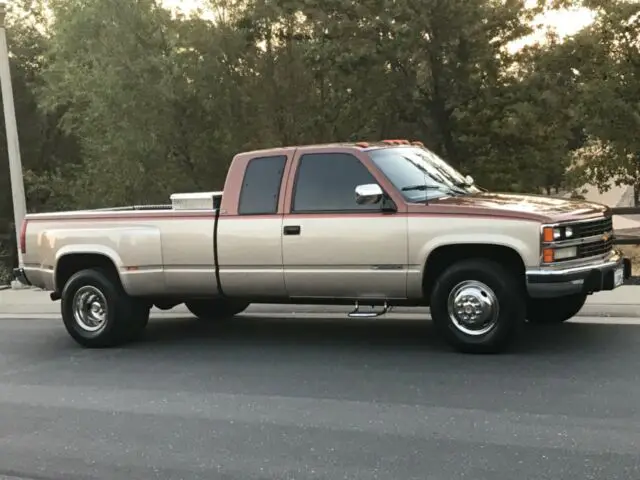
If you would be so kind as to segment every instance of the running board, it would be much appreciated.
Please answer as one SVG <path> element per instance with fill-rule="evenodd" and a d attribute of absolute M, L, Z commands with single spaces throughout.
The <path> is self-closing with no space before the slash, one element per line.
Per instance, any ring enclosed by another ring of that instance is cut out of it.
<path fill-rule="evenodd" d="M 378 312 L 373 311 L 367 312 L 359 312 L 360 307 L 357 301 L 355 303 L 354 310 L 348 314 L 348 317 L 353 318 L 371 318 L 378 317 L 387 313 L 392 309 L 385 301 L 382 311 Z"/>

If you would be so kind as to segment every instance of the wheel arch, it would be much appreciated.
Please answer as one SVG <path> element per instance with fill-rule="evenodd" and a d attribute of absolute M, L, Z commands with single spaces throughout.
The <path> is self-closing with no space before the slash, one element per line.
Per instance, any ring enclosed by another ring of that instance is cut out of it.
<path fill-rule="evenodd" d="M 424 262 L 421 274 L 422 284 L 422 293 L 425 299 L 429 299 L 435 283 L 439 277 L 450 265 L 461 260 L 476 259 L 485 259 L 495 261 L 514 273 L 522 283 L 522 288 L 526 287 L 525 263 L 521 254 L 512 246 L 499 243 L 457 243 L 441 245 L 431 251 Z"/>
<path fill-rule="evenodd" d="M 79 271 L 94 268 L 102 269 L 110 274 L 122 284 L 118 268 L 121 263 L 118 256 L 114 252 L 110 252 L 102 248 L 95 249 L 87 248 L 88 249 L 62 251 L 58 253 L 54 274 L 54 294 L 59 295 L 70 278 Z"/>

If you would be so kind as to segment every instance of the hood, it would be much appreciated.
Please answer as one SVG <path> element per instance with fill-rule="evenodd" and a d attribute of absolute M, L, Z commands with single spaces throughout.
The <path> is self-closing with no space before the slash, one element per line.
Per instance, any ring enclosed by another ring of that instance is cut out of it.
<path fill-rule="evenodd" d="M 610 215 L 610 208 L 604 205 L 580 200 L 572 200 L 536 195 L 521 195 L 483 192 L 459 197 L 448 197 L 428 202 L 430 206 L 457 207 L 465 210 L 465 213 L 489 214 L 494 212 L 520 218 L 539 220 L 543 222 L 557 222 L 569 220 L 576 220 L 605 215 Z"/>

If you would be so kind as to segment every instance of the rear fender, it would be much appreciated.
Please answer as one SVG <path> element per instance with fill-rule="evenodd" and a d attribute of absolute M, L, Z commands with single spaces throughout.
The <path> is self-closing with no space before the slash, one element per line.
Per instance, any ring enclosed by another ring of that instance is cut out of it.
<path fill-rule="evenodd" d="M 114 250 L 106 246 L 98 244 L 84 244 L 80 245 L 68 245 L 60 248 L 56 254 L 55 263 L 55 276 L 54 291 L 60 291 L 65 285 L 58 285 L 57 275 L 58 273 L 58 266 L 62 258 L 71 255 L 86 254 L 90 254 L 103 256 L 110 260 L 114 265 L 117 272 L 122 282 L 122 276 L 120 273 L 123 265 L 122 260 L 118 253 Z"/>

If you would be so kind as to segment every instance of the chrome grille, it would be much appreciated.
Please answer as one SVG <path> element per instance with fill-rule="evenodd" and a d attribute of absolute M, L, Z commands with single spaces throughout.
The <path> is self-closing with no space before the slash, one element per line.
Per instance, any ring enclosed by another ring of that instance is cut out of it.
<path fill-rule="evenodd" d="M 613 229 L 612 217 L 605 217 L 607 218 L 591 221 L 572 224 L 567 225 L 573 229 L 573 234 L 572 238 L 580 239 L 604 234 L 612 231 Z"/>
<path fill-rule="evenodd" d="M 612 217 L 607 217 L 592 221 L 569 224 L 573 230 L 573 239 L 580 239 L 599 236 L 597 240 L 582 244 L 577 246 L 577 259 L 584 258 L 588 258 L 598 256 L 602 256 L 610 252 L 614 248 L 613 227 Z M 605 234 L 609 234 L 608 238 L 602 238 Z"/>
<path fill-rule="evenodd" d="M 577 258 L 586 258 L 596 256 L 603 255 L 611 251 L 613 248 L 614 242 L 612 237 L 608 241 L 599 241 L 585 244 L 578 246 L 577 251 L 578 253 Z"/>

